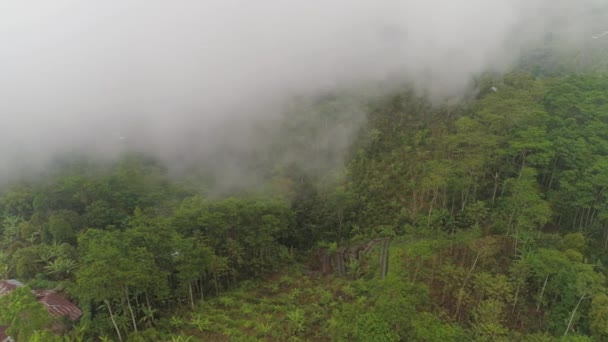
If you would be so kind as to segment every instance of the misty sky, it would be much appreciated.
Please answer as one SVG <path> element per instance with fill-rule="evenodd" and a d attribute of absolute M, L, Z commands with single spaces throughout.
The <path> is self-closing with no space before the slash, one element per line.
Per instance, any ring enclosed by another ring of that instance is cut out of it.
<path fill-rule="evenodd" d="M 532 46 L 551 32 L 562 32 L 569 42 L 590 38 L 590 34 L 603 19 L 593 15 L 604 1 L 532 0 L 234 0 L 106 0 L 100 1 L 64 0 L 1 0 L 0 5 L 0 160 L 4 161 L 0 173 L 8 173 L 17 155 L 21 163 L 36 165 L 58 152 L 79 151 L 112 155 L 127 147 L 152 152 L 164 157 L 189 149 L 212 149 L 219 136 L 230 136 L 239 142 L 241 129 L 253 120 L 276 114 L 283 102 L 292 95 L 315 94 L 361 82 L 403 78 L 435 97 L 458 95 L 467 87 L 472 75 L 488 70 L 504 71 L 525 48 Z"/>

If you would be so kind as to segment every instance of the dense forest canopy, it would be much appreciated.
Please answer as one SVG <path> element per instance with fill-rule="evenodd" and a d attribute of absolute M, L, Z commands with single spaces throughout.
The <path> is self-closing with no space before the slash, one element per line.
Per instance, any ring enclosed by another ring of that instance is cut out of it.
<path fill-rule="evenodd" d="M 69 156 L 57 160 L 43 176 L 5 185 L 0 200 L 2 217 L 0 267 L 2 278 L 23 280 L 30 287 L 65 291 L 85 312 L 80 320 L 57 331 L 24 290 L 4 296 L 0 324 L 10 325 L 9 332 L 21 340 L 51 340 L 63 334 L 73 339 L 142 340 L 232 339 L 237 340 L 474 341 L 602 341 L 608 338 L 606 270 L 608 239 L 608 75 L 592 74 L 533 73 L 526 67 L 503 76 L 480 76 L 478 95 L 454 104 L 437 105 L 407 88 L 365 102 L 365 119 L 344 151 L 341 163 L 333 163 L 335 149 L 325 153 L 316 135 L 342 125 L 349 116 L 340 106 L 353 100 L 332 95 L 302 108 L 322 116 L 285 115 L 281 142 L 267 147 L 272 153 L 260 153 L 243 160 L 263 176 L 255 186 L 217 190 L 203 168 L 187 176 L 171 174 L 167 165 L 141 154 L 130 153 L 113 162 Z M 309 258 L 319 252 L 330 253 L 378 238 L 391 238 L 388 274 L 380 278 L 374 262 L 350 260 L 346 276 L 311 275 Z M 295 150 L 315 165 L 284 158 L 282 151 Z"/>

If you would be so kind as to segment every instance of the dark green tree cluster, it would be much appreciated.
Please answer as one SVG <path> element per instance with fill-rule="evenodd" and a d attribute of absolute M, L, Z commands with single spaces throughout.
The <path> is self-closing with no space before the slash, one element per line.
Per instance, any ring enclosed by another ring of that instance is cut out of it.
<path fill-rule="evenodd" d="M 546 333 L 556 336 L 579 334 L 593 335 L 599 340 L 606 338 L 597 315 L 606 292 L 604 264 L 607 256 L 608 236 L 605 219 L 608 209 L 606 205 L 608 126 L 608 78 L 601 76 L 570 76 L 562 78 L 540 79 L 524 73 L 513 73 L 492 82 L 496 90 L 480 94 L 479 98 L 455 108 L 432 106 L 412 94 L 396 96 L 370 114 L 370 119 L 353 151 L 343 186 L 354 198 L 356 216 L 349 231 L 366 236 L 402 236 L 423 240 L 406 248 L 405 255 L 408 281 L 424 284 L 429 289 L 437 310 L 448 318 L 446 322 L 457 322 L 468 328 L 475 340 L 489 341 L 521 339 L 518 333 Z"/>
<path fill-rule="evenodd" d="M 207 294 L 217 295 L 225 289 L 234 287 L 238 281 L 259 276 L 274 269 L 291 258 L 290 250 L 282 241 L 290 241 L 294 219 L 288 202 L 279 198 L 246 196 L 211 199 L 184 190 L 157 164 L 140 156 L 127 156 L 110 167 L 81 161 L 64 162 L 43 182 L 32 182 L 9 187 L 0 200 L 3 213 L 2 230 L 2 264 L 3 278 L 17 278 L 36 287 L 65 289 L 86 310 L 81 324 L 88 327 L 90 336 L 112 334 L 121 341 L 130 333 L 153 328 L 160 311 L 186 303 L 193 308 Z"/>

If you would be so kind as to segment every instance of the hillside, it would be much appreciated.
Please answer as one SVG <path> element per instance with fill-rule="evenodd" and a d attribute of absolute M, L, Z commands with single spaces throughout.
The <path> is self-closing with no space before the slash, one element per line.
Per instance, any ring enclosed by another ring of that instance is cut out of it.
<path fill-rule="evenodd" d="M 187 176 L 171 174 L 168 166 L 141 154 L 127 154 L 118 160 L 103 162 L 73 155 L 59 160 L 43 176 L 5 185 L 0 198 L 2 225 L 0 278 L 17 279 L 34 289 L 54 289 L 69 296 L 84 311 L 82 318 L 58 331 L 50 318 L 25 320 L 36 303 L 25 296 L 3 295 L 0 321 L 19 340 L 52 341 L 62 334 L 73 340 L 158 341 L 235 340 L 298 341 L 603 341 L 608 339 L 608 296 L 605 277 L 608 252 L 608 77 L 597 74 L 529 73 L 526 69 L 503 76 L 479 78 L 479 93 L 455 104 L 438 104 L 405 87 L 361 101 L 339 95 L 325 97 L 283 118 L 281 135 L 261 153 L 241 159 L 259 176 L 256 186 L 217 190 L 202 165 Z M 354 102 L 365 116 L 341 151 L 319 143 L 319 137 L 348 122 Z M 356 257 L 338 253 L 379 238 L 389 238 L 387 271 L 378 260 L 387 255 L 376 247 Z M 328 270 L 318 265 L 320 254 L 334 261 Z M 299 158 L 284 158 L 291 151 L 297 151 Z M 316 115 L 302 116 L 302 110 Z"/>

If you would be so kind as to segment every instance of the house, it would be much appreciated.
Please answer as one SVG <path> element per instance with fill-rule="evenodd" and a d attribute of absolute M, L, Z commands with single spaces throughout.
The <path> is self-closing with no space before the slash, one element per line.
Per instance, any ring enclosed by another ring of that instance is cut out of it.
<path fill-rule="evenodd" d="M 37 301 L 44 305 L 49 313 L 51 315 L 55 317 L 66 317 L 72 321 L 76 321 L 82 315 L 82 311 L 74 304 L 61 294 L 51 290 L 34 290 L 33 293 L 36 297 Z M 16 288 L 24 286 L 22 283 L 17 280 L 12 279 L 0 282 L 0 296 L 6 295 L 16 289 Z M 10 337 L 6 336 L 5 332 L 8 327 L 4 326 L 0 326 L 0 342 L 10 342 L 15 341 Z"/>
<path fill-rule="evenodd" d="M 0 296 L 2 296 L 11 292 L 17 288 L 23 286 L 23 284 L 15 279 L 10 279 L 12 280 L 7 280 L 0 282 Z"/>
<path fill-rule="evenodd" d="M 48 312 L 52 315 L 56 317 L 67 317 L 72 321 L 76 321 L 82 315 L 82 311 L 74 304 L 62 295 L 54 291 L 50 290 L 44 290 L 40 291 L 34 291 L 38 301 L 46 307 Z"/>

